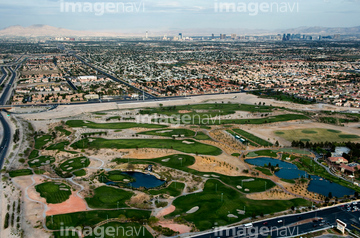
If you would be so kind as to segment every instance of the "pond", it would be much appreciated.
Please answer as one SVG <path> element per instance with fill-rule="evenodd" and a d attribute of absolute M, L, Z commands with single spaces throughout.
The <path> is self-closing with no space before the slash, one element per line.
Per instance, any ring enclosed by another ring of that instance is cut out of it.
<path fill-rule="evenodd" d="M 161 180 L 152 175 L 139 172 L 124 172 L 124 174 L 128 175 L 134 178 L 136 180 L 126 185 L 136 188 L 144 187 L 148 189 L 148 188 L 152 188 L 160 186 L 164 184 L 166 182 L 163 180 Z"/>
<path fill-rule="evenodd" d="M 279 165 L 280 170 L 274 173 L 280 178 L 287 179 L 295 179 L 299 178 L 303 176 L 307 178 L 308 176 L 307 172 L 299 169 L 296 165 L 276 159 L 268 157 L 260 157 L 252 159 L 246 159 L 247 163 L 257 166 L 269 165 L 270 162 L 274 166 Z M 318 176 L 311 175 L 311 180 L 308 187 L 309 191 L 324 195 L 324 196 L 328 196 L 329 192 L 331 192 L 333 196 L 339 197 L 343 197 L 345 195 L 354 195 L 354 190 L 343 186 L 336 183 L 331 182 Z"/>

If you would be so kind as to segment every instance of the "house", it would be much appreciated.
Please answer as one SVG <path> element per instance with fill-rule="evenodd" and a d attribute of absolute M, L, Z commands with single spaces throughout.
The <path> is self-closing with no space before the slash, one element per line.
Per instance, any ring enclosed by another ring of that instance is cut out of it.
<path fill-rule="evenodd" d="M 360 165 L 356 163 L 352 163 L 348 164 L 341 164 L 340 167 L 342 173 L 351 174 L 353 175 L 357 170 L 360 170 Z"/>
<path fill-rule="evenodd" d="M 333 164 L 339 164 L 337 165 L 342 164 L 347 164 L 348 162 L 348 160 L 343 157 L 328 157 L 328 161 Z"/>

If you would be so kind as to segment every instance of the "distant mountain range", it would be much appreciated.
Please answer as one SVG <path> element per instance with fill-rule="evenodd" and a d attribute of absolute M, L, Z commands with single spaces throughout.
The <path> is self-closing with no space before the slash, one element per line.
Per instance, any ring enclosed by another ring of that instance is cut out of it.
<path fill-rule="evenodd" d="M 199 36 L 210 35 L 213 33 L 217 35 L 221 33 L 229 34 L 234 33 L 238 35 L 254 35 L 277 34 L 282 34 L 286 33 L 295 34 L 328 35 L 338 34 L 345 35 L 360 35 L 360 26 L 355 27 L 301 27 L 290 29 L 269 30 L 259 29 L 238 29 L 234 28 L 222 29 L 213 29 L 209 28 L 205 29 L 173 29 L 161 31 L 150 31 L 149 36 L 177 35 L 180 32 L 188 36 Z M 17 25 L 15 26 L 11 26 L 0 30 L 0 37 L 12 37 L 16 36 L 31 37 L 102 37 L 140 36 L 145 35 L 145 32 L 139 32 L 138 30 L 135 32 L 111 32 L 83 31 L 72 30 L 45 25 L 34 25 L 27 27 Z"/>

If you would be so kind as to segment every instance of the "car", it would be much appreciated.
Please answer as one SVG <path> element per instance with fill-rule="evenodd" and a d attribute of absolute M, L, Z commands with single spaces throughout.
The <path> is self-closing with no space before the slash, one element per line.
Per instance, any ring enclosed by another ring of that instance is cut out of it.
<path fill-rule="evenodd" d="M 298 216 L 297 219 L 299 220 L 303 217 L 300 216 Z"/>
<path fill-rule="evenodd" d="M 267 225 L 269 223 L 267 222 L 263 222 L 263 225 Z"/>
<path fill-rule="evenodd" d="M 277 223 L 282 223 L 284 221 L 282 220 L 278 220 Z"/>
<path fill-rule="evenodd" d="M 313 224 L 313 227 L 317 227 L 318 225 L 317 224 Z"/>

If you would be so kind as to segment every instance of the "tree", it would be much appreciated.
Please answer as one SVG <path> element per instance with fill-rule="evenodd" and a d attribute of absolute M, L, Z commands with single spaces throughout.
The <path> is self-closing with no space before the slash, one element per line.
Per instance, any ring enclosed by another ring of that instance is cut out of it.
<path fill-rule="evenodd" d="M 275 143 L 276 148 L 277 147 L 279 146 L 279 142 L 277 140 Z"/>
<path fill-rule="evenodd" d="M 333 197 L 331 192 L 329 192 L 328 197 L 330 199 Z"/>

